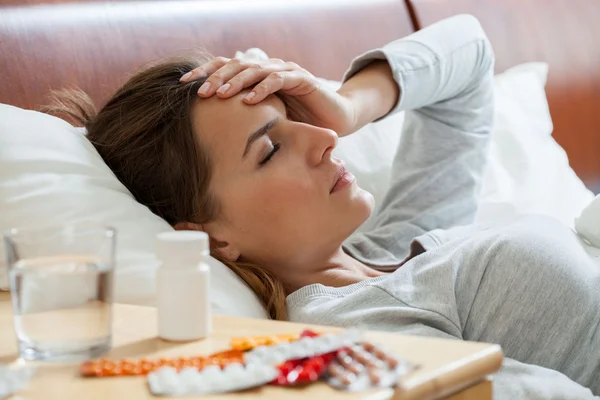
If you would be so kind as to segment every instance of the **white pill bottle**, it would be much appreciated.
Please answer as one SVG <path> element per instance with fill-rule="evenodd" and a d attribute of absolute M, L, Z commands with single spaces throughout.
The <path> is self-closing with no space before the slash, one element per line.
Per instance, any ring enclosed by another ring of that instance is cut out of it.
<path fill-rule="evenodd" d="M 173 341 L 189 341 L 203 339 L 210 335 L 212 328 L 212 320 L 209 293 L 209 286 L 210 268 L 206 261 L 209 256 L 209 239 L 207 233 L 195 231 L 171 231 L 158 234 L 156 240 L 156 255 L 160 262 L 157 273 L 157 306 L 158 336 L 164 340 Z"/>

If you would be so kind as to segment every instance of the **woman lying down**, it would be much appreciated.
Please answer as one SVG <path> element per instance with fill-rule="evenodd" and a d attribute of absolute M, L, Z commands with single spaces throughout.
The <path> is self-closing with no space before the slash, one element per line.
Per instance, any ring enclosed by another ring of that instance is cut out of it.
<path fill-rule="evenodd" d="M 239 274 L 264 302 L 272 318 L 349 327 L 363 322 L 370 329 L 501 344 L 507 360 L 493 382 L 496 399 L 600 399 L 600 273 L 569 229 L 546 217 L 529 217 L 495 226 L 473 226 L 477 198 L 493 123 L 493 51 L 479 23 L 471 16 L 456 16 L 354 59 L 338 92 L 320 86 L 314 76 L 296 64 L 275 60 L 248 62 L 223 58 L 207 60 L 190 57 L 161 61 L 133 76 L 95 116 L 81 111 L 91 109 L 82 93 L 63 94 L 61 111 L 78 116 L 87 129 L 89 138 L 113 171 L 138 200 L 177 229 L 204 230 L 211 236 L 212 254 Z M 364 191 L 331 153 L 340 139 L 373 121 L 404 110 L 408 111 L 394 164 L 391 187 L 377 212 L 375 228 L 370 232 L 354 233 L 373 211 L 373 197 Z"/>

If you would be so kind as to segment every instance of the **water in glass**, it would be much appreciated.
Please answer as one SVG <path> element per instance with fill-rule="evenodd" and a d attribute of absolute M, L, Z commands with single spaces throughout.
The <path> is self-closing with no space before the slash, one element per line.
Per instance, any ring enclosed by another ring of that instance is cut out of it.
<path fill-rule="evenodd" d="M 16 333 L 21 356 L 28 360 L 77 361 L 96 357 L 106 352 L 111 346 L 111 326 L 112 280 L 113 266 L 94 256 L 76 255 L 58 255 L 23 259 L 13 264 L 10 273 Z"/>

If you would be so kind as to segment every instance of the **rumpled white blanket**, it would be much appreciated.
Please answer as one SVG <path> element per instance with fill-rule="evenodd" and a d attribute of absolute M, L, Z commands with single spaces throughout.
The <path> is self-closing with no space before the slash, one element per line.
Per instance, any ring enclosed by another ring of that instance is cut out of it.
<path fill-rule="evenodd" d="M 586 251 L 600 268 L 600 195 L 597 195 L 583 210 L 580 215 L 580 216 L 575 219 L 574 227 Z"/>
<path fill-rule="evenodd" d="M 575 229 L 580 237 L 600 251 L 600 195 L 597 195 L 591 202 L 589 205 L 584 208 L 580 215 L 575 221 Z"/>

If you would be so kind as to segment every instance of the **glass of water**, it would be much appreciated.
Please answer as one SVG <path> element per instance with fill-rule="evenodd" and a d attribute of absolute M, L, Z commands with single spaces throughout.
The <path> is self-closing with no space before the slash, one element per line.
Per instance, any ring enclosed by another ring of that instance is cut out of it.
<path fill-rule="evenodd" d="M 115 249 L 115 230 L 111 228 L 85 225 L 67 225 L 48 229 L 12 230 L 4 235 L 5 252 L 9 275 L 14 317 L 14 324 L 21 358 L 26 360 L 68 362 L 78 362 L 99 356 L 107 352 L 111 345 L 113 280 Z"/>

